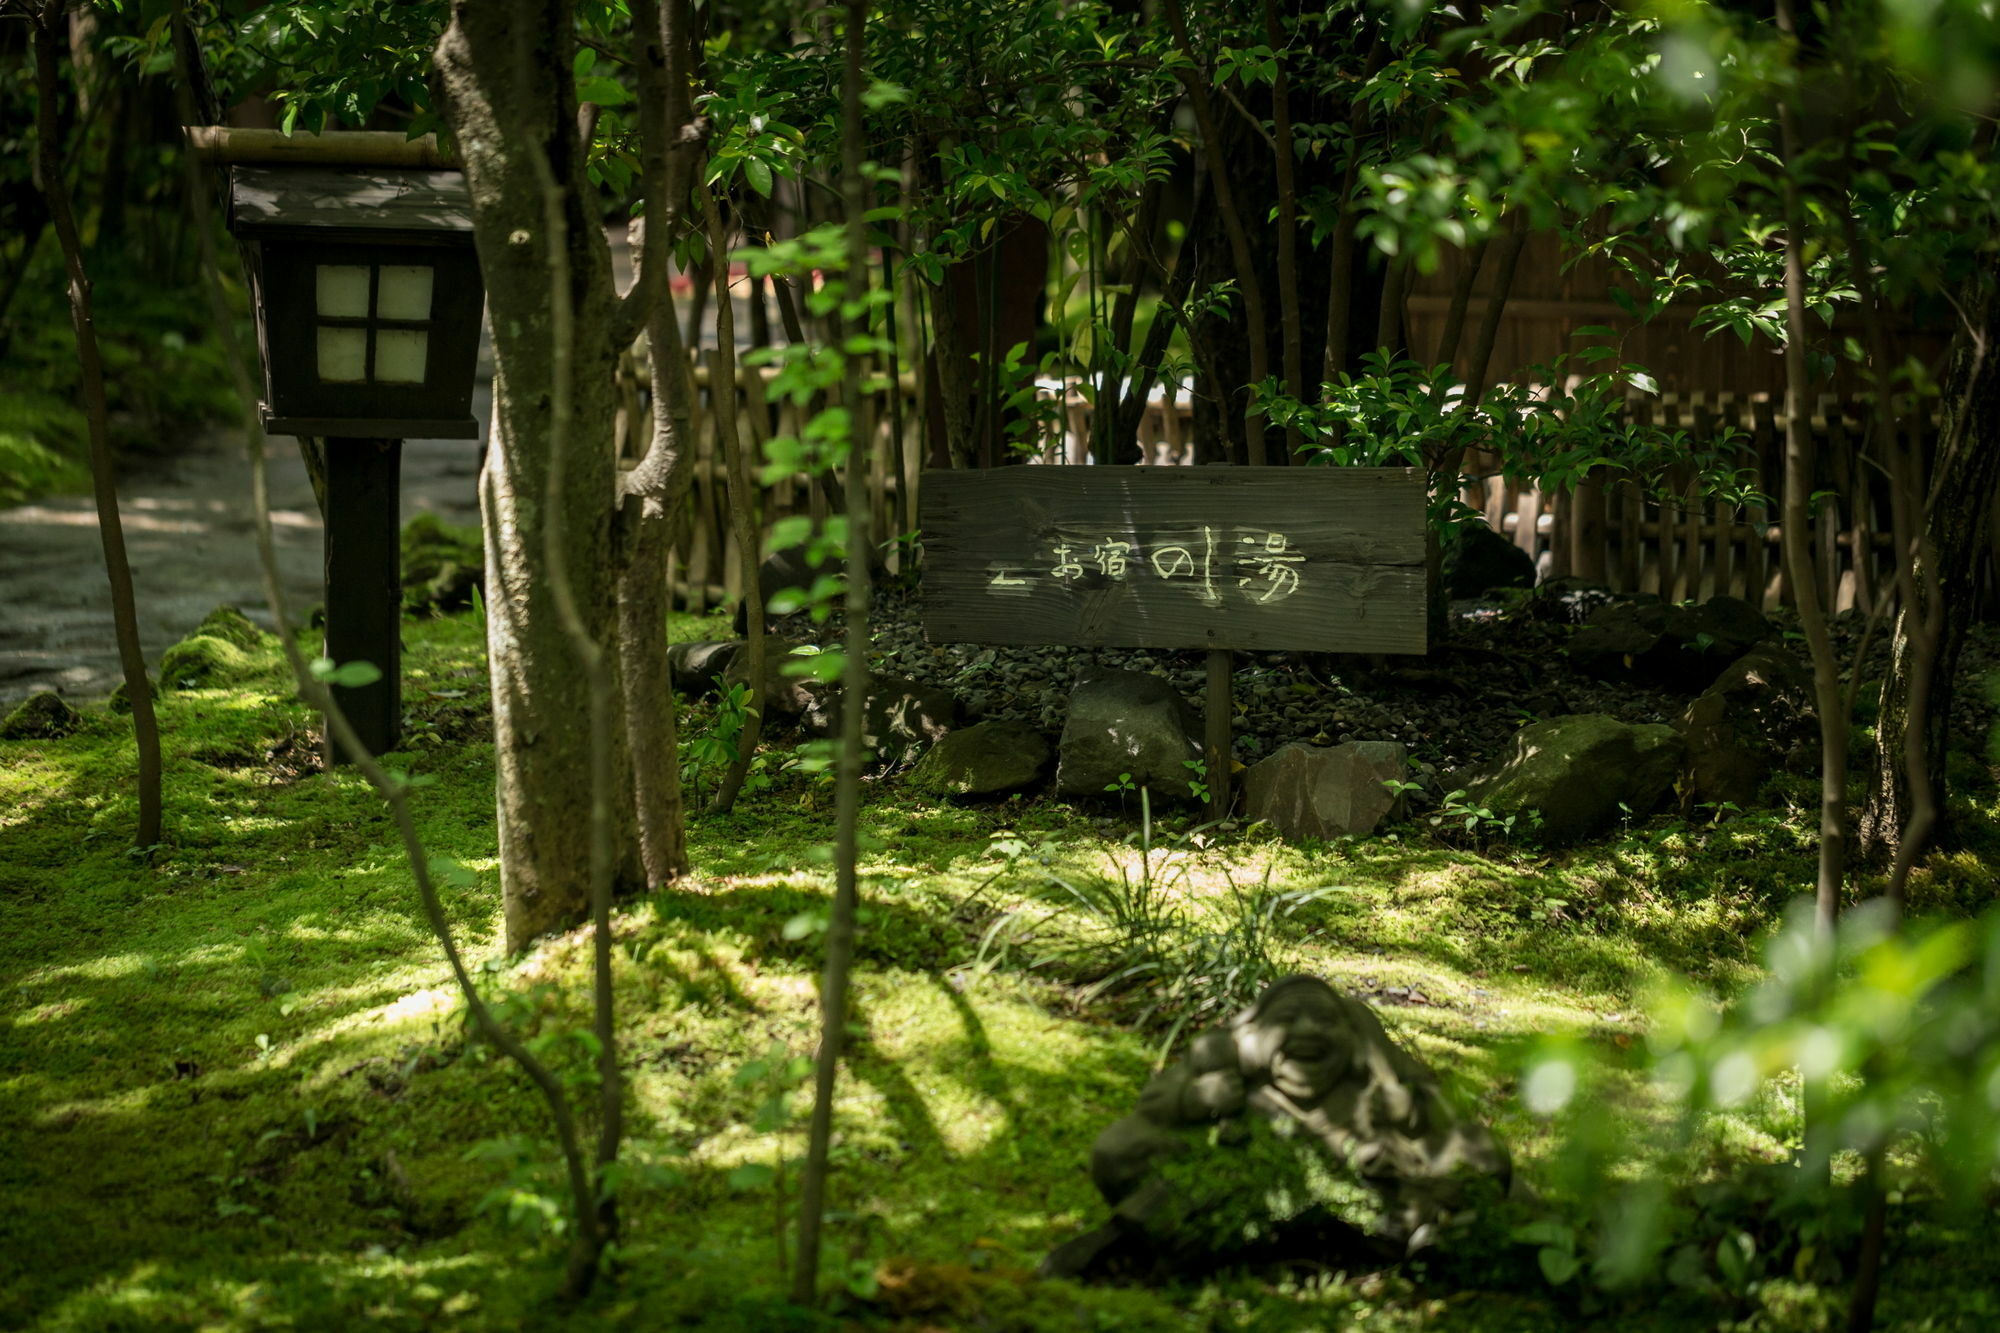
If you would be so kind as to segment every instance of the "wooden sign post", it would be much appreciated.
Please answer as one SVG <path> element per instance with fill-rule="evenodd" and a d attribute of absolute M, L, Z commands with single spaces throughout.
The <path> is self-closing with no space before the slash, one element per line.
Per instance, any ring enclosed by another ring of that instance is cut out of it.
<path fill-rule="evenodd" d="M 923 625 L 931 642 L 1207 650 L 1206 765 L 1212 812 L 1229 809 L 1233 652 L 1295 650 L 1422 654 L 1427 648 L 1424 554 L 1425 485 L 1416 469 L 1023 467 L 979 471 L 935 470 L 922 474 L 921 525 L 924 540 Z"/>

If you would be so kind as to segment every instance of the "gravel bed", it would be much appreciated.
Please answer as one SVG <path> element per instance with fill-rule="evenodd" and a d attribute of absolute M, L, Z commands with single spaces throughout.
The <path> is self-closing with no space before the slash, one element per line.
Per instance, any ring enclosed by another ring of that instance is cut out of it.
<path fill-rule="evenodd" d="M 1239 653 L 1235 684 L 1235 755 L 1249 765 L 1292 739 L 1327 745 L 1353 740 L 1401 741 L 1409 747 L 1420 773 L 1433 776 L 1493 756 L 1525 722 L 1572 713 L 1606 713 L 1628 723 L 1672 722 L 1692 695 L 1633 682 L 1601 680 L 1572 667 L 1564 650 L 1574 626 L 1513 613 L 1489 604 L 1458 603 L 1449 640 L 1424 658 L 1298 653 Z M 1205 655 L 1199 652 L 927 643 L 921 630 L 918 597 L 904 588 L 881 592 L 874 613 L 875 670 L 949 688 L 963 703 L 969 720 L 1020 718 L 1055 736 L 1061 729 L 1068 692 L 1083 674 L 1102 667 L 1145 671 L 1165 676 L 1198 713 L 1204 707 Z M 2000 628 L 1978 625 L 1967 639 L 1953 711 L 1954 734 L 1986 735 L 1995 712 L 1976 679 L 2000 665 Z M 1834 638 L 1845 662 L 1851 662 L 1864 620 L 1852 614 L 1837 619 Z M 1878 630 L 1869 652 L 1869 674 L 1880 674 L 1887 657 L 1886 628 Z M 808 636 L 824 644 L 837 643 L 837 620 Z M 1793 626 L 1788 612 L 1771 615 L 1781 630 Z"/>

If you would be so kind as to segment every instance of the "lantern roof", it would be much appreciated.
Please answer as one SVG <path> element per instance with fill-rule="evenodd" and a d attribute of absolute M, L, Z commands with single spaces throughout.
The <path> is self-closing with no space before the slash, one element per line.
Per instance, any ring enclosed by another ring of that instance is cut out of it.
<path fill-rule="evenodd" d="M 231 169 L 230 228 L 245 237 L 285 234 L 366 240 L 471 244 L 472 238 L 471 208 L 464 176 L 459 171 L 373 167 L 237 165 Z"/>

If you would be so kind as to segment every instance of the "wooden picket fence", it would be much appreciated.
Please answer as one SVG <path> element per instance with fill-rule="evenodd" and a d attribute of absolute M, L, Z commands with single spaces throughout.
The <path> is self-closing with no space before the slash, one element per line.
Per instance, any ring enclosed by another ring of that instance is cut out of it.
<path fill-rule="evenodd" d="M 1465 498 L 1492 527 L 1534 558 L 1542 578 L 1571 576 L 1624 592 L 1647 592 L 1673 602 L 1729 594 L 1765 610 L 1791 601 L 1780 550 L 1784 423 L 1769 395 L 1693 394 L 1631 400 L 1628 420 L 1686 431 L 1694 442 L 1713 443 L 1725 430 L 1739 433 L 1732 465 L 1755 502 L 1740 505 L 1702 496 L 1691 467 L 1677 468 L 1651 497 L 1635 481 L 1588 482 L 1555 494 L 1491 471 L 1468 486 Z M 1810 422 L 1810 466 L 1817 503 L 1810 512 L 1823 607 L 1869 612 L 1895 578 L 1887 479 L 1865 459 L 1867 405 L 1826 396 L 1817 401 Z"/>
<path fill-rule="evenodd" d="M 700 611 L 732 603 L 742 594 L 741 559 L 729 512 L 727 466 L 716 432 L 713 353 L 710 348 L 692 365 L 696 394 L 691 420 L 690 505 L 671 557 L 672 582 L 690 609 Z M 889 540 L 915 531 L 917 476 L 922 466 L 916 413 L 921 410 L 917 375 L 905 372 L 893 394 L 885 377 L 865 396 L 862 429 L 869 446 L 872 529 L 879 541 L 889 541 L 887 560 L 891 573 L 903 570 L 909 554 L 909 543 Z M 765 443 L 775 436 L 801 436 L 807 421 L 807 408 L 768 392 L 776 368 L 742 366 L 736 366 L 736 418 L 739 435 L 756 468 L 763 465 Z M 646 382 L 642 364 L 629 353 L 620 370 L 616 432 L 620 463 L 628 467 L 637 459 L 636 444 L 650 432 L 650 412 L 640 386 Z M 760 518 L 763 532 L 782 517 L 803 514 L 822 520 L 829 512 L 827 487 L 799 473 L 761 489 Z"/>
<path fill-rule="evenodd" d="M 1650 592 L 1675 601 L 1729 593 L 1764 609 L 1789 601 L 1779 548 L 1779 508 L 1784 424 L 1769 395 L 1693 394 L 1633 399 L 1632 419 L 1686 431 L 1694 441 L 1715 441 L 1726 429 L 1737 431 L 1743 486 L 1767 502 L 1735 505 L 1702 497 L 1689 470 L 1667 477 L 1664 502 L 1629 481 L 1590 482 L 1570 492 L 1546 492 L 1471 461 L 1466 501 L 1535 560 L 1543 578 L 1573 576 L 1626 592 Z M 1814 483 L 1813 540 L 1819 550 L 1823 605 L 1870 610 L 1894 578 L 1885 481 L 1863 458 L 1866 405 L 1825 397 L 1811 419 Z M 690 511 L 675 549 L 676 583 L 696 610 L 726 604 L 740 592 L 740 567 L 727 507 L 726 469 L 715 436 L 711 363 L 697 363 Z M 923 403 L 919 376 L 907 372 L 893 390 L 883 378 L 866 397 L 863 431 L 871 441 L 870 499 L 876 533 L 900 538 L 916 531 Z M 738 426 L 759 463 L 766 439 L 802 430 L 805 409 L 768 393 L 772 368 L 737 368 Z M 1146 464 L 1183 466 L 1194 460 L 1191 411 L 1185 399 L 1157 392 L 1138 433 Z M 1036 463 L 1086 462 L 1089 409 L 1079 398 L 1066 394 Z M 781 516 L 828 513 L 826 490 L 805 477 L 793 475 L 764 490 L 760 516 L 765 530 Z M 630 424 L 645 411 L 632 376 L 621 404 L 621 455 L 629 458 Z M 896 541 L 884 552 L 891 572 L 905 568 L 909 543 Z"/>

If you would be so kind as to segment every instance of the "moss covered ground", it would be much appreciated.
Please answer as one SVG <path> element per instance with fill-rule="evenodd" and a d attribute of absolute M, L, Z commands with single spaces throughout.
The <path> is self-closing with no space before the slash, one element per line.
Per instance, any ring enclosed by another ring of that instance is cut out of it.
<path fill-rule="evenodd" d="M 551 1304 L 561 1249 L 547 1233 L 556 1192 L 544 1110 L 520 1077 L 468 1035 L 382 805 L 353 774 L 317 768 L 309 715 L 290 698 L 269 643 L 234 644 L 161 701 L 169 771 L 164 844 L 134 851 L 131 743 L 126 719 L 96 708 L 73 737 L 0 743 L 0 1327 L 58 1328 L 818 1327 L 782 1302 L 791 1156 L 802 1150 L 803 1095 L 776 1113 L 764 1105 L 812 1041 L 832 802 L 826 778 L 783 767 L 733 815 L 693 821 L 691 882 L 618 911 L 618 998 L 633 1140 L 620 1275 L 577 1310 Z M 1360 844 L 1299 848 L 1166 816 L 1143 867 L 1130 812 L 1021 799 L 979 807 L 933 803 L 887 781 L 870 784 L 854 1054 L 839 1100 L 830 1268 L 844 1289 L 820 1324 L 909 1328 L 1240 1329 L 1821 1328 L 1843 1297 L 1775 1274 L 1727 1297 L 1657 1297 L 1592 1311 L 1522 1266 L 1446 1282 L 1420 1271 L 1213 1279 L 1159 1292 L 1032 1281 L 1038 1257 L 1098 1214 L 1084 1165 L 1091 1136 L 1130 1105 L 1170 1030 L 1139 991 L 1087 1000 L 1103 928 L 1047 890 L 1053 879 L 1117 889 L 1148 875 L 1203 939 L 1240 941 L 1247 910 L 1271 966 L 1318 972 L 1376 1002 L 1386 1024 L 1509 1140 L 1525 1177 L 1545 1175 L 1558 1143 L 1513 1097 L 1513 1053 L 1554 1031 L 1615 1053 L 1640 1035 L 1642 994 L 1665 968 L 1726 994 L 1757 974 L 1756 937 L 1811 879 L 1810 796 L 1707 829 L 1662 819 L 1554 860 L 1520 848 L 1447 846 L 1418 826 Z M 521 959 L 502 956 L 482 636 L 472 616 L 406 623 L 409 736 L 392 765 L 425 780 L 415 804 L 430 854 L 459 868 L 444 888 L 449 916 L 503 1014 L 583 1086 L 588 936 L 557 937 Z M 1883 1328 L 1973 1328 L 2000 1270 L 1990 1227 L 1956 1239 L 1906 1230 L 1890 1269 Z M 1977 850 L 1935 860 L 1918 885 L 1931 905 L 1967 909 L 1993 896 L 1993 871 Z M 1781 1156 L 1796 1116 L 1779 1097 L 1718 1135 L 1745 1158 Z M 678 637 L 713 637 L 714 623 L 679 623 Z"/>

